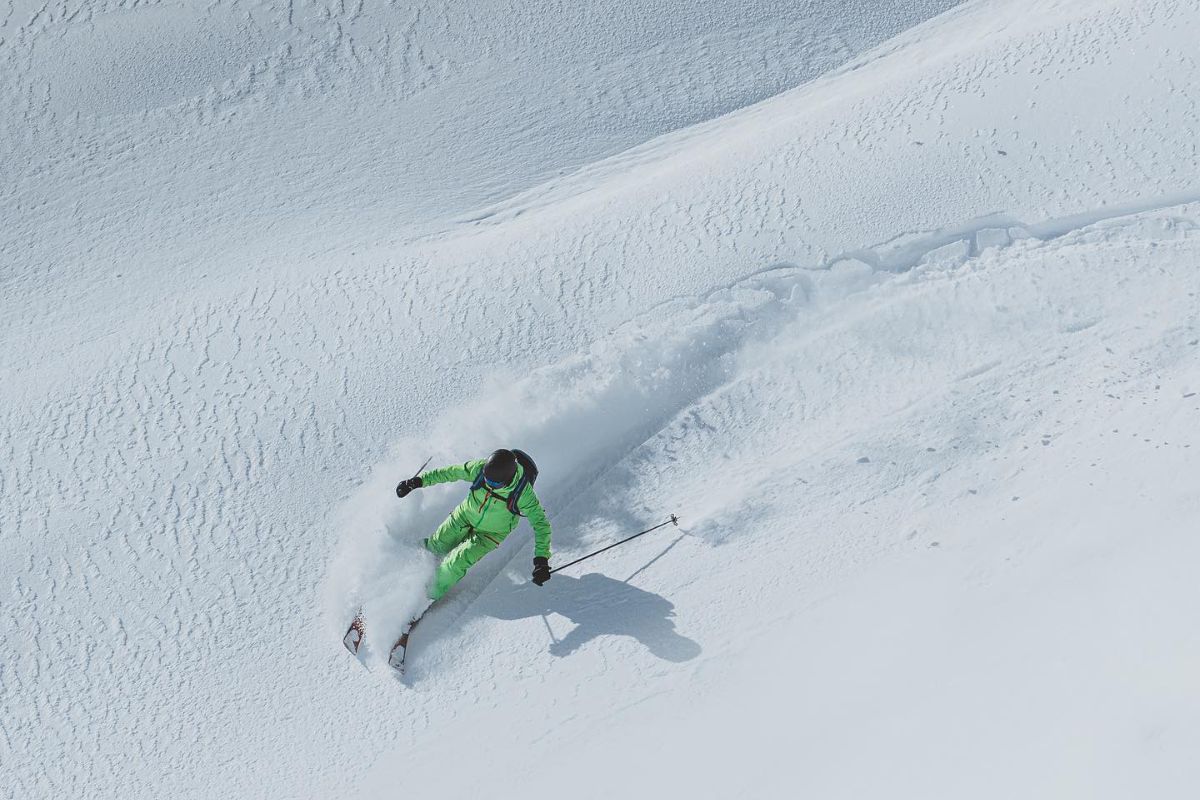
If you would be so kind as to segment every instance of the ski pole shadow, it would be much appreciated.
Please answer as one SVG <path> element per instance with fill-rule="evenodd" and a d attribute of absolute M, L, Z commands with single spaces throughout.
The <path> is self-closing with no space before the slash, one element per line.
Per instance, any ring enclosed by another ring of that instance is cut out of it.
<path fill-rule="evenodd" d="M 590 573 L 578 578 L 559 573 L 541 588 L 524 585 L 516 586 L 503 600 L 488 610 L 488 615 L 499 619 L 512 620 L 557 614 L 571 620 L 576 626 L 560 640 L 551 633 L 550 653 L 558 657 L 568 656 L 590 641 L 605 636 L 625 636 L 637 639 L 653 656 L 676 663 L 693 659 L 701 653 L 700 644 L 674 630 L 674 605 L 664 597 L 598 573 Z"/>

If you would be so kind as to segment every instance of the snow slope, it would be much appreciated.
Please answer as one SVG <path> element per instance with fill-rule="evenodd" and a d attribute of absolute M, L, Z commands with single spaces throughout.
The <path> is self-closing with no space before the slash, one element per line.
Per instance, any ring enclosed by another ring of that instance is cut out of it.
<path fill-rule="evenodd" d="M 666 393 L 715 359 L 722 378 L 694 392 L 654 434 L 632 447 L 599 484 L 573 484 L 582 495 L 558 517 L 583 534 L 561 554 L 565 559 L 617 535 L 617 522 L 647 520 L 665 508 L 685 513 L 684 533 L 667 532 L 566 571 L 541 593 L 524 582 L 526 547 L 510 548 L 515 563 L 480 591 L 468 614 L 422 625 L 423 644 L 412 670 L 420 696 L 405 705 L 437 719 L 377 762 L 371 786 L 381 797 L 396 785 L 441 786 L 449 762 L 460 797 L 531 780 L 581 796 L 1074 797 L 1186 796 L 1200 775 L 1191 755 L 1200 744 L 1199 639 L 1187 631 L 1195 602 L 1200 407 L 1200 203 L 1079 228 L 1048 242 L 1029 237 L 968 256 L 991 232 L 939 249 L 901 276 L 882 277 L 861 263 L 845 262 L 828 271 L 779 270 L 683 303 L 662 322 L 640 321 L 582 356 L 538 374 L 505 405 L 557 428 L 561 387 L 594 387 L 569 409 L 594 426 L 613 426 L 608 413 L 637 407 L 627 395 Z M 518 749 L 481 747 L 459 760 L 463 742 L 517 741 Z M 449 691 L 455 698 L 453 718 L 437 720 Z"/>
<path fill-rule="evenodd" d="M 232 0 L 211 3 L 7 0 L 8 15 L 0 4 L 0 199 L 8 209 L 0 248 L 26 265 L 19 274 L 39 276 L 22 301 L 43 297 L 48 274 L 77 309 L 95 290 L 119 292 L 122 284 L 153 282 L 159 297 L 190 287 L 203 274 L 238 274 L 265 262 L 272 268 L 314 258 L 327 270 L 329 248 L 405 239 L 416 228 L 506 197 L 541 181 L 670 130 L 725 113 L 817 76 L 923 19 L 956 5 L 956 0 L 792 4 L 766 0 L 696 4 L 679 0 L 605 0 L 583 4 L 528 0 L 518 3 L 402 4 L 380 0 L 294 0 L 277 4 Z"/>
<path fill-rule="evenodd" d="M 3 169 L 0 478 L 0 630 L 13 647 L 0 662 L 0 782 L 12 796 L 329 797 L 346 793 L 549 794 L 713 796 L 1183 796 L 1196 781 L 1198 642 L 1185 615 L 1198 598 L 1186 571 L 1197 525 L 1198 157 L 1194 4 L 1167 2 L 974 2 L 914 27 L 951 3 L 836 6 L 625 4 L 585 12 L 532 4 L 453 14 L 388 5 L 261 7 L 253 4 L 0 7 Z M 511 441 L 537 455 L 559 562 L 677 512 L 683 523 L 531 587 L 527 534 L 513 536 L 420 628 L 409 686 L 351 661 L 337 643 L 353 603 L 372 605 L 370 641 L 389 638 L 420 562 L 414 545 L 454 502 L 451 488 L 396 501 L 390 486 L 427 457 L 461 461 Z M 686 126 L 814 78 L 803 85 L 704 124 Z M 122 91 L 114 75 L 138 75 L 135 92 Z M 597 775 L 596 758 L 629 761 Z"/>

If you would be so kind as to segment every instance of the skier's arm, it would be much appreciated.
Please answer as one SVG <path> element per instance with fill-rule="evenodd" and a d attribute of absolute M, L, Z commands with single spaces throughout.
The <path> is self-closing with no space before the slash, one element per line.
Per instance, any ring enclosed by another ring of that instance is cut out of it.
<path fill-rule="evenodd" d="M 443 467 L 425 471 L 420 476 L 422 486 L 430 486 L 455 481 L 463 481 L 472 482 L 486 461 L 481 459 L 462 464 Z"/>
<path fill-rule="evenodd" d="M 528 485 L 519 498 L 518 507 L 522 514 L 527 517 L 535 533 L 535 546 L 534 553 L 535 557 L 543 557 L 549 559 L 551 555 L 551 526 L 546 514 L 532 487 Z"/>

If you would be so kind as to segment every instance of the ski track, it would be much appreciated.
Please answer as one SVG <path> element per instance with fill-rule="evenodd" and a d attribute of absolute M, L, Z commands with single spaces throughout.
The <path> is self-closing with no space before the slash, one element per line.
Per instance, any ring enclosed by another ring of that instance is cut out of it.
<path fill-rule="evenodd" d="M 695 298 L 679 299 L 614 333 L 619 342 L 627 329 L 632 340 L 654 339 L 658 326 L 648 319 L 660 312 L 676 323 L 681 308 L 702 311 L 703 329 L 688 329 L 682 338 L 690 342 L 719 341 L 719 349 L 697 346 L 700 355 L 645 359 L 653 365 L 645 373 L 667 372 L 661 383 L 632 390 L 650 396 L 672 382 L 676 374 L 689 371 L 691 364 L 713 362 L 723 365 L 706 381 L 688 381 L 685 391 L 677 391 L 654 419 L 659 419 L 647 437 L 642 430 L 632 430 L 605 454 L 603 462 L 616 465 L 614 471 L 603 476 L 603 484 L 612 488 L 613 497 L 592 498 L 579 511 L 556 503 L 556 520 L 565 520 L 568 530 L 593 531 L 598 525 L 602 529 L 581 542 L 572 541 L 567 552 L 559 545 L 559 558 L 567 561 L 622 530 L 609 515 L 612 509 L 629 505 L 640 510 L 619 521 L 629 525 L 639 520 L 654 523 L 656 512 L 667 512 L 681 508 L 691 509 L 691 523 L 683 525 L 685 529 L 703 529 L 705 540 L 719 545 L 735 534 L 735 519 L 741 526 L 754 510 L 731 503 L 724 493 L 716 503 L 726 507 L 712 520 L 715 510 L 703 495 L 693 491 L 679 498 L 675 505 L 662 505 L 677 474 L 689 475 L 688 482 L 706 486 L 719 482 L 727 485 L 729 480 L 720 478 L 718 469 L 709 479 L 695 479 L 715 470 L 701 463 L 688 463 L 682 459 L 720 448 L 728 431 L 736 430 L 756 444 L 747 447 L 756 458 L 740 458 L 728 452 L 723 457 L 730 462 L 761 462 L 754 473 L 736 482 L 747 490 L 776 482 L 773 476 L 779 468 L 770 456 L 772 451 L 762 449 L 774 430 L 791 427 L 785 420 L 800 414 L 799 426 L 806 420 L 828 421 L 845 415 L 844 425 L 826 425 L 831 430 L 851 429 L 856 419 L 882 419 L 883 431 L 856 432 L 855 437 L 867 451 L 874 445 L 894 450 L 894 443 L 881 444 L 877 439 L 889 440 L 894 429 L 913 430 L 912 439 L 919 440 L 922 426 L 919 416 L 934 408 L 959 406 L 954 396 L 963 391 L 962 386 L 989 386 L 997 395 L 1012 398 L 1012 385 L 1003 392 L 998 385 L 1012 382 L 1013 352 L 1006 357 L 992 357 L 976 348 L 978 338 L 951 349 L 937 340 L 954 335 L 949 329 L 932 333 L 912 329 L 902 340 L 904 346 L 919 349 L 919 338 L 934 339 L 941 359 L 920 352 L 908 366 L 907 381 L 920 393 L 906 400 L 893 395 L 875 398 L 876 407 L 854 408 L 851 414 L 828 401 L 828 405 L 809 408 L 817 393 L 833 398 L 846 394 L 847 386 L 856 383 L 855 372 L 867 372 L 860 349 L 873 340 L 859 333 L 855 348 L 831 353 L 820 352 L 836 334 L 859 323 L 863 316 L 887 317 L 891 310 L 877 303 L 869 304 L 865 312 L 854 311 L 855 303 L 841 299 L 845 294 L 853 298 L 889 288 L 880 283 L 892 280 L 875 273 L 865 264 L 840 258 L 832 264 L 815 270 L 778 266 L 720 290 Z M 979 263 L 994 264 L 1008 247 L 1017 246 L 1027 258 L 1037 258 L 1045 242 L 1022 227 L 995 229 L 991 220 L 987 224 L 961 226 L 954 235 L 961 237 L 947 242 L 951 235 L 940 232 L 925 239 L 930 249 L 919 255 L 919 244 L 909 241 L 904 252 L 915 262 L 899 283 L 906 310 L 929 289 L 927 282 L 941 292 L 949 280 L 973 280 L 965 266 Z M 1108 217 L 1102 212 L 1078 216 L 1076 220 L 1092 220 L 1068 231 L 1060 221 L 1048 221 L 1031 227 L 1053 232 L 1052 239 L 1066 238 L 1065 247 L 1076 249 L 1089 238 L 1103 242 L 1115 232 L 1162 224 L 1164 238 L 1189 237 L 1198 229 L 1193 206 L 1182 207 L 1178 215 L 1172 205 L 1159 211 L 1143 212 L 1152 222 L 1144 222 L 1142 217 Z M 1064 289 L 1032 273 L 1025 286 L 1030 296 L 1017 303 L 1011 298 L 985 298 L 978 312 L 983 319 L 995 311 L 1005 312 L 1010 308 L 1049 306 L 1047 316 L 1062 316 L 1055 332 L 1068 337 L 1091 328 L 1115 312 L 1086 307 L 1057 306 L 1041 297 Z M 753 383 L 764 379 L 756 374 L 736 375 L 739 362 L 769 361 L 761 355 L 746 356 L 742 351 L 780 351 L 774 358 L 786 358 L 807 365 L 803 374 L 789 375 L 790 384 L 754 388 Z M 489 398 L 489 404 L 526 409 L 538 428 L 519 432 L 517 438 L 537 436 L 541 430 L 548 440 L 556 439 L 554 430 L 558 420 L 538 407 L 536 390 L 517 391 L 516 397 Z M 505 568 L 496 557 L 472 572 L 464 594 L 473 601 Z M 580 381 L 577 363 L 567 362 L 530 381 L 536 385 L 563 386 Z M 1182 347 L 1181 353 L 1190 355 L 1198 314 L 1194 312 L 1180 323 L 1173 345 Z M 1046 379 L 1046 370 L 1068 359 L 1064 354 L 1047 355 L 1048 365 L 1037 364 L 1020 377 L 1023 383 Z M 588 403 L 597 409 L 591 424 L 610 429 L 610 399 L 615 393 L 606 385 L 604 402 Z M 844 443 L 844 438 L 826 442 L 806 440 L 804 449 L 811 459 L 820 459 L 826 451 Z M 955 291 L 953 299 L 920 312 L 934 317 L 954 318 L 951 309 L 964 302 Z M 509 556 L 518 560 L 516 574 L 524 573 L 527 556 L 527 531 L 515 547 L 507 546 Z M 942 448 L 921 448 L 921 452 L 938 454 L 918 457 L 939 466 L 937 474 L 952 469 Z M 577 491 L 591 480 L 559 487 L 551 480 L 541 489 L 552 499 Z M 1108 390 L 1146 376 L 1149 362 L 1141 361 L 1141 371 L 1120 373 Z M 615 371 L 603 357 L 590 359 L 586 370 L 601 377 Z M 863 503 L 887 495 L 898 487 L 893 482 L 859 496 Z M 750 424 L 742 417 L 742 408 L 764 406 L 764 413 L 755 415 L 756 428 L 752 433 Z M 638 385 L 646 376 L 635 369 L 617 383 Z M 655 493 L 632 500 L 628 494 L 643 486 L 656 487 Z M 946 393 L 926 397 L 924 386 L 946 384 Z M 961 429 L 986 427 L 986 423 L 978 418 L 957 423 Z M 911 480 L 913 464 L 903 464 L 898 471 L 898 480 Z M 1077 404 L 1086 402 L 1086 395 L 1100 390 L 1100 386 L 1089 386 L 1084 394 L 1070 398 Z M 987 419 L 988 414 L 1000 414 L 996 407 L 981 409 L 967 406 Z M 1049 255 L 1041 256 L 1047 273 L 1056 250 L 1047 248 Z M 918 374 L 915 370 L 935 366 L 941 375 Z M 980 246 L 980 242 L 998 242 L 997 229 L 1005 233 L 1003 244 Z M 782 439 L 773 450 L 793 448 L 791 439 Z M 808 331 L 796 321 L 815 314 L 817 322 L 807 322 Z M 578 467 L 560 455 L 569 475 Z M 968 439 L 949 444 L 956 451 L 962 444 L 979 444 Z M 1121 278 L 1112 294 L 1121 298 L 1120 286 L 1128 279 Z M 813 467 L 814 475 L 828 470 L 830 464 Z M 777 398 L 778 408 L 762 398 Z M 1180 286 L 1197 289 L 1184 278 Z M 887 248 L 873 248 L 859 253 L 874 253 Z M 1107 399 L 1119 399 L 1106 390 L 1103 394 Z M 1076 348 L 1064 345 L 1063 352 L 1068 354 Z M 796 341 L 812 340 L 802 348 Z M 792 489 L 784 480 L 782 492 Z M 1104 296 L 1097 288 L 1088 293 Z M 893 417 L 903 416 L 903 424 Z M 597 517 L 597 509 L 607 510 Z M 761 492 L 755 500 L 762 503 Z M 658 556 L 644 566 L 650 567 Z M 808 370 L 818 373 L 815 379 Z M 1127 246 L 1116 242 L 1113 247 Z M 1009 343 L 1009 349 L 1020 349 Z"/>
<path fill-rule="evenodd" d="M 225 184 L 245 193 L 256 183 L 226 164 L 198 196 L 173 196 L 174 175 L 149 175 L 150 200 L 130 177 L 144 148 L 159 148 L 167 165 L 209 135 L 197 163 L 217 166 L 221 126 L 267 118 L 275 96 L 317 94 L 351 69 L 412 98 L 468 71 L 466 57 L 413 46 L 415 28 L 450 31 L 452 19 L 391 8 L 404 24 L 376 49 L 360 46 L 364 4 L 214 4 L 173 25 L 215 25 L 213 48 L 252 25 L 254 52 L 186 59 L 187 79 L 98 105 L 166 119 L 143 141 L 133 123 L 99 125 L 56 104 L 95 91 L 31 82 L 41 44 L 99 41 L 105 15 L 143 16 L 169 4 L 10 1 L 0 7 L 0 78 L 2 142 L 46 161 L 0 153 L 0 200 L 18 212 L 3 236 L 0 468 L 3 641 L 19 644 L 0 664 L 4 699 L 0 757 L 11 796 L 289 796 L 327 795 L 342 786 L 336 765 L 412 744 L 447 717 L 465 720 L 539 691 L 540 673 L 496 678 L 493 670 L 539 656 L 540 641 L 515 634 L 544 624 L 506 590 L 527 571 L 528 535 L 515 535 L 414 638 L 413 692 L 383 695 L 377 681 L 359 681 L 315 600 L 333 557 L 327 509 L 363 502 L 363 464 L 380 465 L 368 488 L 383 486 L 435 431 L 449 461 L 483 454 L 500 434 L 536 439 L 538 423 L 614 431 L 598 400 L 657 400 L 650 413 L 616 424 L 616 443 L 547 451 L 544 485 L 561 559 L 633 524 L 681 512 L 686 537 L 662 539 L 605 565 L 610 574 L 653 576 L 655 591 L 675 599 L 705 573 L 662 569 L 669 559 L 722 559 L 736 527 L 780 522 L 751 508 L 795 486 L 749 494 L 783 465 L 813 489 L 812 558 L 801 575 L 816 584 L 895 543 L 875 538 L 824 544 L 817 533 L 862 502 L 883 516 L 897 488 L 977 466 L 946 451 L 983 447 L 972 413 L 1000 426 L 994 440 L 1049 447 L 1080 406 L 1099 416 L 1117 402 L 1165 402 L 1167 389 L 1148 388 L 1167 366 L 1140 352 L 1113 353 L 1111 377 L 1047 401 L 1039 417 L 1000 425 L 1035 387 L 1069 383 L 1071 357 L 1118 312 L 1104 306 L 1065 319 L 1049 348 L 1024 361 L 951 349 L 944 374 L 930 375 L 919 358 L 902 367 L 914 386 L 942 382 L 947 395 L 874 398 L 853 377 L 856 347 L 831 353 L 821 377 L 770 368 L 772 337 L 786 358 L 822 358 L 816 348 L 852 335 L 856 320 L 887 319 L 886 298 L 937 290 L 941 309 L 1010 250 L 1024 257 L 1145 246 L 1165 227 L 1194 248 L 1197 147 L 1198 114 L 1191 6 L 1164 0 L 1029 13 L 1036 3 L 973 4 L 933 23 L 951 34 L 995 12 L 989 37 L 922 36 L 928 25 L 810 85 L 544 183 L 540 165 L 511 185 L 486 182 L 461 210 L 448 201 L 431 205 L 459 222 L 397 250 L 389 233 L 341 247 L 266 223 L 262 240 L 250 226 L 277 216 L 337 226 L 355 186 L 308 214 L 310 152 L 285 167 L 304 190 L 279 206 L 243 209 L 211 201 Z M 583 681 L 628 676 L 627 660 L 647 670 L 635 706 L 659 695 L 676 671 L 721 669 L 695 654 L 686 624 L 655 627 L 669 616 L 652 600 L 606 584 L 595 595 L 650 609 L 647 638 L 680 660 L 639 661 L 640 641 L 577 649 Z M 696 453 L 713 431 L 743 426 L 764 467 L 710 502 L 676 476 L 705 474 Z M 772 415 L 832 416 L 848 394 L 865 425 L 848 441 L 808 441 L 800 463 L 769 436 Z M 540 415 L 499 430 L 478 420 L 477 389 L 490 373 L 530 378 L 502 398 L 532 405 Z M 1085 114 L 1091 83 L 1121 72 L 1145 77 L 1137 93 L 1122 87 L 1120 120 Z M 450 507 L 430 498 L 415 510 L 381 508 L 384 547 L 401 528 L 411 538 Z M 384 710 L 353 739 L 306 720 L 331 718 L 373 695 Z M 921 420 L 940 399 L 961 410 L 961 440 L 934 442 Z M 821 404 L 765 408 L 761 421 L 739 422 L 737 409 L 766 398 L 821 398 Z M 782 79 L 706 106 L 703 119 L 782 90 Z M 922 56 L 868 87 L 847 83 L 892 55 Z M 611 465 L 607 493 L 564 502 L 599 476 L 585 465 L 600 456 Z M 1195 312 L 1167 342 L 1180 360 L 1195 359 Z M 706 591 L 746 608 L 748 589 L 716 572 Z M 472 644 L 491 614 L 514 618 L 513 637 Z M 560 716 L 543 735 L 578 736 L 595 718 Z M 934 76 L 909 91 L 891 92 L 888 83 L 920 67 Z M 671 129 L 663 124 L 600 146 L 604 154 Z M 838 44 L 812 77 L 862 52 Z M 994 398 L 972 409 L 954 393 L 961 385 Z M 1075 95 L 1048 110 L 1038 96 L 1049 86 Z M 900 453 L 889 432 L 901 418 L 914 433 Z M 561 407 L 520 394 L 533 388 L 567 395 Z M 246 161 L 267 160 L 280 142 L 249 145 Z M 1115 277 L 1114 296 L 1138 288 L 1133 272 Z M 1081 181 L 1077 168 L 1098 152 L 1102 168 Z M 807 104 L 839 79 L 846 95 Z M 69 220 L 50 243 L 40 219 Z M 840 490 L 817 484 L 819 474 L 848 477 Z M 789 590 L 777 577 L 762 589 L 766 599 Z M 1023 450 L 996 453 L 1016 473 Z M 883 24 L 865 39 L 876 42 L 896 31 Z M 1196 394 L 1173 398 L 1194 414 Z M 847 447 L 871 461 L 846 465 Z M 263 782 L 264 758 L 281 774 Z M 745 365 L 763 358 L 761 378 Z"/>
<path fill-rule="evenodd" d="M 446 447 L 460 437 L 465 443 L 486 438 L 460 416 L 489 415 L 495 407 L 519 409 L 537 424 L 505 430 L 506 440 L 543 442 L 548 449 L 582 427 L 598 427 L 605 431 L 602 462 L 621 465 L 648 443 L 667 438 L 645 458 L 654 471 L 618 480 L 612 474 L 592 475 L 579 486 L 601 478 L 608 484 L 662 487 L 668 483 L 666 471 L 680 470 L 674 445 L 693 449 L 711 437 L 716 448 L 723 432 L 741 427 L 738 410 L 761 403 L 753 392 L 700 409 L 695 403 L 728 379 L 729 359 L 749 344 L 780 335 L 777 331 L 816 296 L 824 303 L 846 291 L 861 291 L 881 279 L 871 271 L 892 273 L 933 266 L 946 270 L 1017 243 L 1069 238 L 1083 229 L 1111 222 L 1120 230 L 1132 215 L 1176 207 L 1172 201 L 1159 209 L 1147 203 L 1119 210 L 1103 209 L 1030 225 L 994 216 L 933 234 L 900 236 L 897 241 L 839 256 L 813 268 L 776 265 L 700 296 L 668 300 L 613 334 L 619 342 L 627 329 L 634 340 L 619 347 L 625 375 L 613 385 L 602 377 L 621 370 L 601 355 L 588 359 L 584 372 L 600 385 L 599 398 L 579 397 L 596 417 L 582 422 L 570 414 L 559 420 L 553 408 L 543 409 L 538 396 L 557 387 L 582 384 L 579 364 L 571 360 L 530 382 L 544 389 L 521 386 L 516 397 L 503 393 L 488 398 L 483 406 L 454 414 L 437 439 Z M 626 501 L 589 503 L 583 516 L 564 503 L 578 488 L 574 479 L 584 466 L 561 454 L 550 463 L 550 475 L 569 475 L 566 486 L 551 476 L 540 488 L 570 530 L 602 529 L 590 537 L 599 543 L 623 529 L 611 519 L 591 517 L 594 508 L 620 506 Z M 451 630 L 466 608 L 505 568 L 505 559 L 495 556 L 476 568 L 460 590 L 427 618 L 422 641 L 438 630 Z M 415 538 L 438 523 L 439 511 L 430 516 L 400 514 L 388 527 L 391 532 L 409 532 L 407 546 L 416 547 Z M 701 327 L 683 327 L 684 353 L 672 352 L 664 331 L 650 319 L 661 313 L 666 319 L 663 329 L 677 326 L 682 309 L 702 320 Z M 631 405 L 627 396 L 635 396 L 645 418 L 624 429 L 609 422 L 616 409 Z M 1063 333 L 1077 333 L 1094 326 L 1103 317 L 1074 310 L 1061 327 Z M 619 522 L 632 527 L 673 509 L 643 501 L 638 514 L 627 514 Z M 498 553 L 517 559 L 522 573 L 527 555 L 527 535 L 518 535 Z M 976 379 L 1006 364 L 1002 358 L 977 366 L 964 366 L 955 382 Z M 1168 228 L 1191 229 L 1197 224 L 1191 217 L 1155 214 Z M 813 389 L 793 386 L 760 395 L 792 398 L 806 398 Z M 786 409 L 769 409 L 761 418 L 777 425 Z M 724 523 L 708 524 L 709 537 L 722 541 Z M 751 510 L 736 506 L 723 516 L 743 520 Z M 657 341 L 654 352 L 638 353 L 637 340 Z M 361 501 L 384 494 L 380 486 L 368 484 Z M 771 482 L 770 469 L 763 469 L 747 485 Z M 688 497 L 679 507 L 705 507 L 703 497 Z M 705 378 L 697 378 L 697 365 L 718 364 Z M 665 394 L 668 400 L 649 414 L 655 393 Z M 355 604 L 345 602 L 334 619 L 339 623 Z M 682 373 L 687 375 L 683 391 L 671 388 Z M 586 458 L 597 459 L 595 445 L 582 450 Z M 828 409 L 812 416 L 828 419 L 834 410 Z M 823 279 L 824 289 L 819 292 L 815 284 Z M 926 375 L 914 385 L 927 385 Z M 567 560 L 579 553 L 560 555 Z"/>

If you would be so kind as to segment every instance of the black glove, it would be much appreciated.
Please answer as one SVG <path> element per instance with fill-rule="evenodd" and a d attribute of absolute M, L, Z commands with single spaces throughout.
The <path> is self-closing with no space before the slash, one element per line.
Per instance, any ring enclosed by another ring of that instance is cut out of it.
<path fill-rule="evenodd" d="M 422 487 L 423 483 L 420 476 L 415 476 L 399 483 L 396 489 L 396 493 L 398 497 L 403 498 L 407 496 L 413 490 Z"/>
<path fill-rule="evenodd" d="M 532 575 L 532 580 L 536 585 L 541 586 L 551 578 L 551 573 L 547 557 L 536 557 L 533 559 L 534 567 Z"/>

